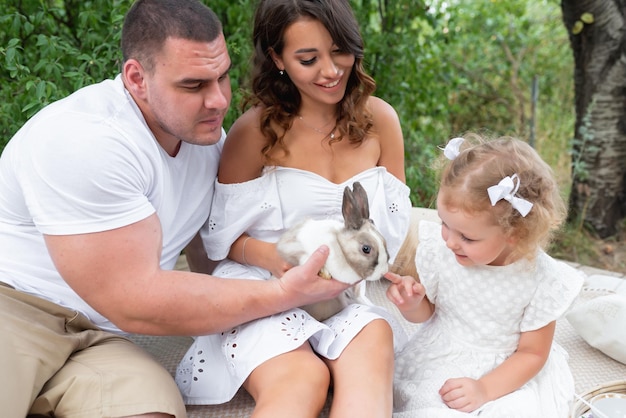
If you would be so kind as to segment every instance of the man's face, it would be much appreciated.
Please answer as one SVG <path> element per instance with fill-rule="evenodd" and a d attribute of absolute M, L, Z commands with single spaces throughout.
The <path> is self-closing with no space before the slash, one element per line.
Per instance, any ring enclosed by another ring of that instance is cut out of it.
<path fill-rule="evenodd" d="M 145 93 L 140 106 L 148 124 L 161 145 L 171 156 L 178 152 L 180 141 L 201 145 L 212 145 L 220 139 L 223 121 L 231 100 L 231 86 L 228 74 L 231 64 L 224 37 L 220 35 L 217 39 L 209 43 L 173 38 L 168 38 L 161 52 L 155 57 L 153 71 L 144 73 L 144 83 Z"/>

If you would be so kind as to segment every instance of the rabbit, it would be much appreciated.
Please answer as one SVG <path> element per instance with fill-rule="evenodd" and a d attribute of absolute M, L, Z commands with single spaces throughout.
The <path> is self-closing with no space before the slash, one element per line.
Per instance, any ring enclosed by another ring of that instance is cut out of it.
<path fill-rule="evenodd" d="M 372 303 L 366 298 L 363 280 L 370 281 L 380 279 L 389 269 L 389 256 L 384 238 L 369 217 L 369 205 L 366 191 L 359 182 L 354 182 L 352 191 L 347 185 L 343 193 L 342 211 L 344 222 L 329 219 L 323 220 L 306 219 L 285 232 L 276 244 L 277 251 L 286 261 L 293 265 L 300 265 L 322 244 L 328 245 L 330 251 L 326 264 L 320 272 L 320 276 L 327 279 L 333 278 L 339 281 L 357 285 L 348 289 L 334 299 L 301 307 L 319 321 L 323 321 L 341 310 L 352 302 Z"/>

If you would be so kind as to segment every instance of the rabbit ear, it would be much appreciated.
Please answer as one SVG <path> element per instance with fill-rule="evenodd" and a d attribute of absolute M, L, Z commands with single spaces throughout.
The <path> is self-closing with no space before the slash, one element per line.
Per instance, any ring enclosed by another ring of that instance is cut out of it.
<path fill-rule="evenodd" d="M 361 217 L 365 220 L 370 218 L 368 196 L 365 190 L 362 185 L 358 182 L 353 182 L 353 194 L 357 202 L 357 206 L 360 211 Z"/>
<path fill-rule="evenodd" d="M 352 191 L 347 185 L 344 190 L 342 209 L 343 216 L 346 228 L 351 229 L 358 230 L 369 217 L 369 205 L 366 191 L 359 182 L 354 182 Z"/>

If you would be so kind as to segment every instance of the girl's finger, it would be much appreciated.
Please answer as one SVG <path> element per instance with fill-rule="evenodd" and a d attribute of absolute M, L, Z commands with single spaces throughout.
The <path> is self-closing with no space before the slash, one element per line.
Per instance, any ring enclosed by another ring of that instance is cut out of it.
<path fill-rule="evenodd" d="M 419 290 L 415 289 L 414 283 L 409 283 L 411 282 L 407 283 L 404 283 L 404 290 L 408 297 L 411 297 L 415 295 L 418 291 Z"/>
<path fill-rule="evenodd" d="M 395 284 L 400 284 L 402 281 L 402 277 L 396 273 L 388 272 L 386 273 L 385 273 L 383 277 L 384 277 L 392 283 Z"/>
<path fill-rule="evenodd" d="M 392 286 L 387 290 L 386 295 L 389 300 L 396 305 L 402 304 L 404 300 L 403 299 L 400 294 L 397 288 L 393 286 Z"/>
<path fill-rule="evenodd" d="M 412 286 L 412 291 L 416 294 L 423 293 L 423 287 L 420 283 L 415 282 Z"/>

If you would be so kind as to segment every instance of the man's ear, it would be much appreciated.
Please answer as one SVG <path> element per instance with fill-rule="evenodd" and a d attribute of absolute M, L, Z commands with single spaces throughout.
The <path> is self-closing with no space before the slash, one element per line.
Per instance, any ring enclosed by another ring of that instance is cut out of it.
<path fill-rule="evenodd" d="M 142 65 L 136 59 L 129 59 L 124 63 L 122 73 L 124 81 L 126 87 L 133 96 L 134 97 L 140 99 L 145 99 L 146 95 L 145 84 L 145 71 Z"/>

